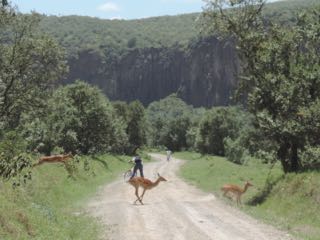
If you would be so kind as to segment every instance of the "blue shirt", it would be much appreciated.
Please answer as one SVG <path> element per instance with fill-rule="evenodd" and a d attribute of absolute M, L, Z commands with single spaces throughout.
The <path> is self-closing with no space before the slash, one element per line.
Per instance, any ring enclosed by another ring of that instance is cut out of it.
<path fill-rule="evenodd" d="M 135 158 L 134 162 L 135 160 L 135 164 L 142 164 L 142 160 L 138 157 L 135 157 Z"/>

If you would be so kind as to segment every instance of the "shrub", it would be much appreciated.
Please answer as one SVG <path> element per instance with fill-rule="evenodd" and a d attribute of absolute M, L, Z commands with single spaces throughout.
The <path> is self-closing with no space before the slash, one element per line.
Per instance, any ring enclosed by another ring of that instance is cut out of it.
<path fill-rule="evenodd" d="M 225 155 L 229 161 L 233 162 L 237 164 L 242 164 L 245 162 L 246 158 L 248 155 L 248 150 L 246 150 L 242 145 L 241 147 L 240 138 L 235 139 L 237 140 L 232 140 L 232 139 L 228 137 L 224 139 L 224 141 Z"/>
<path fill-rule="evenodd" d="M 318 147 L 313 147 L 309 146 L 304 150 L 306 151 L 301 152 L 301 161 L 302 167 L 306 168 L 315 167 L 320 167 L 320 148 Z"/>
<path fill-rule="evenodd" d="M 31 173 L 30 168 L 32 165 L 32 159 L 28 154 L 24 153 L 26 149 L 26 143 L 19 134 L 15 131 L 9 131 L 3 135 L 0 144 L 0 177 L 4 180 L 8 180 L 13 179 L 13 186 L 19 186 L 23 181 L 24 183 L 29 179 L 31 179 Z"/>

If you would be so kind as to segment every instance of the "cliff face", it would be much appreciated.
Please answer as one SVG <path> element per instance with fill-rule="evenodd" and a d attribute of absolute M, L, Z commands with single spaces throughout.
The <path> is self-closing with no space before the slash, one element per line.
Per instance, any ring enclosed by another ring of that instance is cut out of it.
<path fill-rule="evenodd" d="M 172 93 L 176 93 L 189 104 L 196 106 L 204 106 L 208 107 L 212 106 L 227 105 L 230 101 L 229 99 L 236 84 L 236 80 L 235 73 L 238 72 L 238 63 L 234 48 L 229 44 L 220 42 L 214 38 L 207 39 L 195 42 L 189 46 L 187 50 L 183 50 L 176 48 L 159 48 L 137 49 L 131 51 L 120 58 L 112 58 L 106 59 L 93 52 L 86 51 L 79 54 L 78 58 L 69 59 L 70 71 L 67 81 L 68 83 L 72 82 L 76 79 L 81 79 L 100 87 L 107 96 L 112 100 L 117 100 L 130 101 L 138 99 L 146 106 L 151 102 L 166 97 Z"/>

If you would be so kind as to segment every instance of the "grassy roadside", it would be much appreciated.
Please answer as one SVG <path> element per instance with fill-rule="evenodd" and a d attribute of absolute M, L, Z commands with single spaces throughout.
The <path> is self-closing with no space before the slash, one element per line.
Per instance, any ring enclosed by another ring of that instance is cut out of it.
<path fill-rule="evenodd" d="M 75 179 L 69 178 L 67 172 L 63 166 L 59 164 L 44 164 L 36 168 L 32 174 L 32 180 L 25 185 L 14 190 L 10 182 L 0 183 L 0 239 L 8 240 L 15 239 L 23 240 L 26 239 L 66 240 L 64 239 L 89 240 L 93 240 L 98 239 L 99 227 L 98 223 L 88 216 L 82 213 L 81 208 L 89 197 L 96 192 L 98 187 L 105 183 L 114 179 L 122 171 L 126 170 L 131 166 L 127 164 L 128 157 L 120 156 L 103 155 L 98 157 L 87 159 L 91 162 L 89 171 L 84 171 L 84 158 L 81 159 L 74 176 Z"/>
<path fill-rule="evenodd" d="M 254 187 L 249 189 L 242 197 L 243 205 L 242 209 L 253 216 L 262 219 L 266 222 L 277 226 L 292 233 L 294 235 L 301 239 L 312 240 L 320 240 L 320 189 L 319 185 L 320 179 L 320 173 L 315 171 L 306 173 L 292 174 L 283 175 L 280 165 L 275 165 L 270 172 L 270 165 L 263 164 L 253 158 L 244 166 L 234 164 L 220 157 L 210 156 L 202 156 L 196 153 L 182 152 L 180 153 L 175 153 L 173 157 L 190 160 L 181 168 L 181 176 L 205 191 L 214 192 L 217 196 L 222 198 L 222 194 L 220 190 L 221 186 L 226 183 L 231 183 L 243 185 L 244 181 L 248 180 L 254 184 Z M 237 206 L 234 202 L 228 199 L 223 198 L 227 203 Z"/>

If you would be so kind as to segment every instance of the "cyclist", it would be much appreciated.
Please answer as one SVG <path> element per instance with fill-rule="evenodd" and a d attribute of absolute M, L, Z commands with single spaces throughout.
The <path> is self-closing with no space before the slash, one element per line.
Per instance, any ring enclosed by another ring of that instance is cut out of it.
<path fill-rule="evenodd" d="M 137 170 L 141 171 L 140 172 L 140 176 L 143 177 L 144 177 L 143 172 L 143 166 L 142 161 L 140 157 L 140 155 L 139 157 L 138 155 L 134 157 L 131 161 L 135 163 L 135 164 L 132 174 L 130 178 L 131 180 L 136 174 Z"/>
<path fill-rule="evenodd" d="M 167 161 L 170 161 L 172 153 L 172 151 L 171 150 L 167 150 L 166 152 L 167 156 Z"/>

